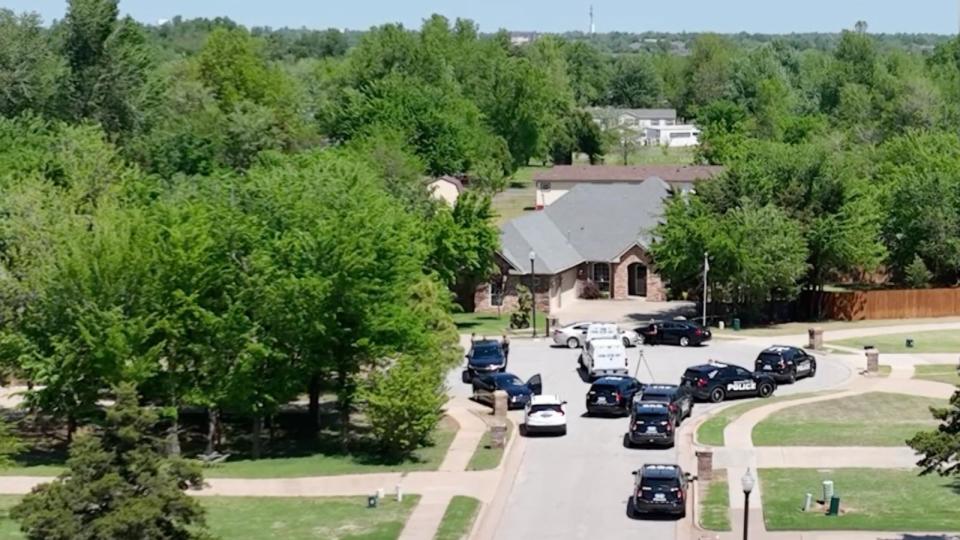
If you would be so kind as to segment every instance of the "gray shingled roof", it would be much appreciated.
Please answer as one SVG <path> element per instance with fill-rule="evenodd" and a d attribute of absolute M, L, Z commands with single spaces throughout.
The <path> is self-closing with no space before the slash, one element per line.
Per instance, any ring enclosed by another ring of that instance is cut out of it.
<path fill-rule="evenodd" d="M 649 246 L 651 230 L 660 222 L 663 200 L 670 195 L 670 186 L 658 178 L 651 178 L 640 184 L 580 184 L 544 210 L 515 219 L 504 225 L 501 230 L 501 255 L 522 274 L 530 274 L 529 251 L 536 251 L 536 269 L 538 274 L 556 274 L 584 262 L 612 262 L 633 245 Z"/>

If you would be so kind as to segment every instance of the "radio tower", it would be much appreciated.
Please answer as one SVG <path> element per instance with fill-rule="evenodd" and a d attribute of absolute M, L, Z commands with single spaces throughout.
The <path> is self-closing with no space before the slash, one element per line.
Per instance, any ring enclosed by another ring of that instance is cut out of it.
<path fill-rule="evenodd" d="M 593 36 L 595 33 L 595 29 L 594 10 L 592 5 L 591 4 L 589 13 L 590 17 L 590 36 Z"/>

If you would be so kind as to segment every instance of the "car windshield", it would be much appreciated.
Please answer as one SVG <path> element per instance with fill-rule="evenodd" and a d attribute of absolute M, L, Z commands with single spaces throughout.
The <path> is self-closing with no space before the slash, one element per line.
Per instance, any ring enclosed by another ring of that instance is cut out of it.
<path fill-rule="evenodd" d="M 559 413 L 563 412 L 560 404 L 539 404 L 531 406 L 530 412 L 533 413 L 544 412 L 549 411 Z"/>
<path fill-rule="evenodd" d="M 663 488 L 667 489 L 680 487 L 677 479 L 669 478 L 652 478 L 644 477 L 641 484 L 644 487 L 659 488 Z"/>
<path fill-rule="evenodd" d="M 499 387 L 504 388 L 517 387 L 524 386 L 524 383 L 517 377 L 513 375 L 502 375 L 496 379 Z"/>
<path fill-rule="evenodd" d="M 758 361 L 762 363 L 775 364 L 781 362 L 781 355 L 774 353 L 761 353 L 758 359 Z"/>

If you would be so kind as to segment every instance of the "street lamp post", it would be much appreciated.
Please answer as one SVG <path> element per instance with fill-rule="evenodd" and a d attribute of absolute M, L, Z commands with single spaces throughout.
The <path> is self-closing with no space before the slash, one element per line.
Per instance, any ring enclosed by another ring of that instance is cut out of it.
<path fill-rule="evenodd" d="M 531 250 L 529 254 L 531 269 L 531 286 L 532 310 L 532 337 L 537 338 L 536 325 L 536 302 L 535 279 L 535 258 L 536 256 L 535 251 Z"/>
<path fill-rule="evenodd" d="M 755 480 L 749 468 L 748 469 L 741 479 L 742 487 L 745 496 L 744 505 L 743 540 L 748 540 L 749 508 L 749 498 L 755 484 Z"/>

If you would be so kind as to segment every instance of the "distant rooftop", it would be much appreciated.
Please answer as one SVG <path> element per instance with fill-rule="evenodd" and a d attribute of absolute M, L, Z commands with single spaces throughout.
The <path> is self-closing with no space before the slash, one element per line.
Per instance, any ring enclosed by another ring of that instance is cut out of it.
<path fill-rule="evenodd" d="M 618 116 L 624 114 L 632 116 L 638 119 L 646 119 L 650 120 L 657 119 L 677 120 L 677 113 L 675 109 L 657 108 L 642 109 L 631 108 L 593 107 L 586 110 L 593 116 Z"/>
<path fill-rule="evenodd" d="M 719 166 L 679 165 L 653 165 L 631 166 L 599 165 L 564 165 L 536 171 L 533 176 L 533 181 L 550 181 L 603 182 L 634 182 L 641 181 L 651 178 L 658 178 L 667 182 L 689 182 L 710 179 L 718 175 L 724 171 L 724 167 Z"/>

